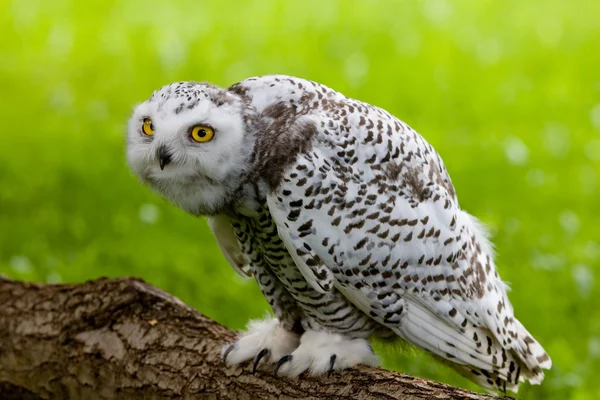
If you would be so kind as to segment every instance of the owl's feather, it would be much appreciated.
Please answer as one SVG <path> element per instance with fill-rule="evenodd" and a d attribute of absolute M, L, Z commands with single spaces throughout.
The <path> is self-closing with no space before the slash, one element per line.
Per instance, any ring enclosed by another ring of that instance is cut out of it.
<path fill-rule="evenodd" d="M 432 147 L 412 129 L 383 110 L 354 100 L 337 98 L 302 114 L 296 123 L 311 123 L 315 128 L 310 150 L 299 154 L 286 169 L 279 186 L 268 195 L 267 204 L 283 241 L 306 280 L 317 290 L 339 290 L 358 308 L 402 337 L 440 357 L 450 361 L 465 374 L 485 377 L 478 380 L 484 387 L 515 390 L 520 379 L 539 383 L 543 376 L 540 368 L 549 368 L 551 364 L 544 351 L 515 318 L 506 294 L 506 286 L 497 275 L 491 247 L 480 224 L 459 207 L 452 184 L 441 159 Z M 298 109 L 311 106 L 301 102 Z M 286 105 L 286 97 L 276 99 Z"/>
<path fill-rule="evenodd" d="M 224 352 L 234 363 L 249 358 L 290 352 L 281 371 L 291 376 L 307 371 L 324 371 L 337 357 L 339 368 L 374 361 L 366 338 L 373 336 L 388 338 L 399 336 L 428 351 L 480 385 L 492 390 L 516 390 L 521 380 L 539 384 L 552 361 L 517 319 L 507 296 L 507 287 L 497 275 L 491 246 L 480 223 L 459 207 L 453 184 L 438 153 L 417 132 L 384 110 L 350 98 L 315 82 L 278 75 L 250 78 L 226 89 L 203 83 L 179 82 L 164 86 L 136 109 L 129 123 L 127 157 L 131 169 L 146 183 L 191 215 L 209 215 L 211 228 L 226 259 L 240 275 L 254 277 L 277 318 L 261 325 Z M 196 143 L 188 132 L 200 123 L 216 132 L 208 142 Z M 154 135 L 146 135 L 139 127 L 151 119 Z"/>
<path fill-rule="evenodd" d="M 216 239 L 220 249 L 228 262 L 237 273 L 243 277 L 251 277 L 252 273 L 245 253 L 243 252 L 235 235 L 234 230 L 228 218 L 223 215 L 219 215 L 208 218 L 209 225 Z"/>

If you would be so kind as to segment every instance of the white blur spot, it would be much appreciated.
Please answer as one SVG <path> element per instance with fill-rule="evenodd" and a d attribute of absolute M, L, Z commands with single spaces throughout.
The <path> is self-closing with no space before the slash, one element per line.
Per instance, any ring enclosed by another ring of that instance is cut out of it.
<path fill-rule="evenodd" d="M 569 140 L 569 131 L 565 126 L 558 124 L 551 123 L 545 127 L 543 135 L 543 142 L 545 150 L 554 157 L 559 158 L 565 157 L 568 153 L 570 145 Z"/>
<path fill-rule="evenodd" d="M 573 266 L 571 271 L 573 279 L 576 285 L 579 292 L 580 296 L 584 298 L 589 296 L 594 285 L 594 276 L 592 270 L 589 266 L 582 264 L 577 265 Z"/>
<path fill-rule="evenodd" d="M 526 179 L 527 183 L 531 186 L 536 187 L 542 186 L 545 182 L 546 180 L 544 171 L 540 169 L 532 169 L 527 172 Z"/>
<path fill-rule="evenodd" d="M 589 241 L 584 245 L 582 254 L 589 260 L 594 261 L 600 259 L 600 244 L 594 241 Z"/>
<path fill-rule="evenodd" d="M 580 221 L 578 216 L 574 212 L 570 210 L 566 210 L 560 214 L 559 218 L 559 222 L 562 227 L 567 233 L 572 234 L 576 233 L 579 229 L 580 225 Z"/>
<path fill-rule="evenodd" d="M 599 161 L 600 159 L 600 139 L 595 139 L 591 140 L 585 144 L 584 151 L 586 155 L 590 160 L 595 161 Z"/>
<path fill-rule="evenodd" d="M 596 130 L 600 131 L 600 103 L 598 104 L 597 104 L 591 109 L 590 113 L 590 117 L 592 124 Z"/>
<path fill-rule="evenodd" d="M 56 109 L 69 110 L 73 108 L 74 98 L 73 93 L 71 89 L 68 85 L 63 83 L 56 86 L 54 90 L 50 96 L 50 105 Z"/>
<path fill-rule="evenodd" d="M 369 70 L 369 59 L 364 53 L 360 52 L 355 52 L 348 57 L 345 62 L 344 67 L 344 71 L 350 85 L 355 86 L 360 86 L 363 82 Z"/>
<path fill-rule="evenodd" d="M 13 271 L 23 274 L 30 273 L 32 270 L 32 266 L 30 260 L 26 256 L 18 255 L 19 256 L 14 256 L 10 259 L 9 263 Z"/>
<path fill-rule="evenodd" d="M 333 26 L 338 19 L 339 15 L 338 4 L 332 1 L 325 1 L 319 3 L 319 11 L 311 15 L 311 25 L 318 27 L 327 28 Z M 302 18 L 294 18 L 297 20 Z"/>
<path fill-rule="evenodd" d="M 142 222 L 149 224 L 154 224 L 158 220 L 159 214 L 159 209 L 155 205 L 151 204 L 145 204 L 141 206 L 139 213 L 139 217 Z"/>
<path fill-rule="evenodd" d="M 591 165 L 585 165 L 580 168 L 579 177 L 581 185 L 581 188 L 584 193 L 594 193 L 598 185 L 598 177 L 595 168 Z"/>
<path fill-rule="evenodd" d="M 528 77 L 523 75 L 517 74 L 509 78 L 502 82 L 498 86 L 498 93 L 502 101 L 506 103 L 514 103 L 516 99 L 524 93 L 531 92 L 534 86 L 532 80 Z"/>
<path fill-rule="evenodd" d="M 109 115 L 108 108 L 106 102 L 98 100 L 93 100 L 88 103 L 86 108 L 88 116 L 92 119 L 97 120 L 104 120 L 108 119 Z"/>
<path fill-rule="evenodd" d="M 46 275 L 46 282 L 49 283 L 58 283 L 62 282 L 62 278 L 60 274 L 58 272 L 54 271 L 51 272 Z"/>
<path fill-rule="evenodd" d="M 522 140 L 516 137 L 509 137 L 505 142 L 505 154 L 509 163 L 515 165 L 522 165 L 526 164 L 529 158 L 529 149 Z"/>
<path fill-rule="evenodd" d="M 548 15 L 539 19 L 536 28 L 536 32 L 539 39 L 541 43 L 549 47 L 554 47 L 558 45 L 562 37 L 563 33 L 563 25 L 561 20 L 556 16 L 552 15 Z"/>
<path fill-rule="evenodd" d="M 72 27 L 68 26 L 63 23 L 56 23 L 51 29 L 48 36 L 48 45 L 49 49 L 55 56 L 60 57 L 66 57 L 70 53 L 73 46 L 73 40 L 74 36 Z"/>
<path fill-rule="evenodd" d="M 520 229 L 521 225 L 519 219 L 513 217 L 511 218 L 510 218 L 505 222 L 504 227 L 505 232 L 509 235 L 513 235 L 517 233 Z"/>
<path fill-rule="evenodd" d="M 453 14 L 453 10 L 451 2 L 447 0 L 428 0 L 423 3 L 423 13 L 426 18 L 431 22 L 435 24 L 440 24 L 448 20 Z"/>
<path fill-rule="evenodd" d="M 534 251 L 531 257 L 531 264 L 534 269 L 547 270 L 557 270 L 561 269 L 565 266 L 565 262 L 563 258 L 555 254 L 542 253 L 538 251 Z"/>
<path fill-rule="evenodd" d="M 175 32 L 169 32 L 162 36 L 161 36 L 157 44 L 157 50 L 163 66 L 168 70 L 173 70 L 177 68 L 186 60 L 187 54 L 187 50 L 185 45 Z"/>
<path fill-rule="evenodd" d="M 34 1 L 30 0 L 26 2 L 19 0 L 13 0 L 12 5 L 12 12 L 9 14 L 13 21 L 15 27 L 19 28 L 28 28 L 34 26 L 38 20 L 40 15 L 40 5 L 41 1 Z"/>
<path fill-rule="evenodd" d="M 590 357 L 594 359 L 600 358 L 600 337 L 594 336 L 589 339 L 588 346 L 588 352 Z"/>
<path fill-rule="evenodd" d="M 577 373 L 573 372 L 569 372 L 554 380 L 555 384 L 559 386 L 560 387 L 580 387 L 582 384 L 582 377 Z"/>
<path fill-rule="evenodd" d="M 477 45 L 476 53 L 477 57 L 481 64 L 488 65 L 493 65 L 497 63 L 502 57 L 503 51 L 501 43 L 498 39 L 494 38 L 489 39 L 480 41 Z"/>
<path fill-rule="evenodd" d="M 401 54 L 408 57 L 414 57 L 418 56 L 421 50 L 423 41 L 421 36 L 418 32 L 414 31 L 409 31 L 407 32 L 403 30 L 401 32 L 398 28 L 397 32 L 399 33 L 393 35 L 394 40 L 395 42 L 396 50 Z"/>

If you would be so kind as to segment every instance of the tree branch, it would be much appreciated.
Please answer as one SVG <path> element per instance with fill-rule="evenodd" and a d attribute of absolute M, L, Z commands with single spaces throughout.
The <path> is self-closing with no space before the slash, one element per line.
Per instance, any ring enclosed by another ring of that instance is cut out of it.
<path fill-rule="evenodd" d="M 423 379 L 387 371 L 364 367 L 345 371 L 328 377 L 294 379 L 274 378 L 269 372 L 251 374 L 249 365 L 226 368 L 220 358 L 220 349 L 225 343 L 233 341 L 235 333 L 207 318 L 172 296 L 137 279 L 101 279 L 77 285 L 56 285 L 25 283 L 7 280 L 0 277 L 0 398 L 8 399 L 253 399 L 488 399 L 492 398 Z"/>

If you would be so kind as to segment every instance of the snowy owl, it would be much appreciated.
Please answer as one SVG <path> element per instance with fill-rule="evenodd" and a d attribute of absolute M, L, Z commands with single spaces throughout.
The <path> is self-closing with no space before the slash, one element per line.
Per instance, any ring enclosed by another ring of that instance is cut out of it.
<path fill-rule="evenodd" d="M 492 248 L 480 222 L 460 208 L 454 188 L 439 154 L 417 132 L 385 110 L 345 96 L 321 84 L 293 77 L 273 75 L 250 78 L 226 88 L 198 82 L 175 82 L 159 89 L 146 101 L 136 107 L 127 127 L 127 164 L 138 178 L 172 203 L 194 216 L 205 216 L 228 263 L 243 276 L 255 278 L 276 317 L 251 322 L 235 343 L 224 347 L 222 355 L 226 363 L 233 365 L 252 360 L 254 371 L 269 367 L 278 376 L 296 377 L 302 373 L 323 374 L 361 364 L 378 365 L 369 338 L 402 339 L 426 351 L 490 391 L 516 391 L 520 382 L 540 383 L 552 360 L 516 317 L 507 296 L 507 288 L 496 272 Z"/>

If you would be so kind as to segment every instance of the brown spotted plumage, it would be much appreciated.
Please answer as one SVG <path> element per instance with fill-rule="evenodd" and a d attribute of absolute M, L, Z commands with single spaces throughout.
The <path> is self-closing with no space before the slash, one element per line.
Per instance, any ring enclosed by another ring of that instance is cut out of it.
<path fill-rule="evenodd" d="M 460 208 L 453 185 L 438 153 L 413 129 L 384 110 L 347 97 L 318 83 L 284 76 L 252 77 L 224 90 L 208 84 L 182 82 L 165 86 L 137 110 L 129 125 L 128 156 L 130 165 L 140 178 L 183 209 L 195 215 L 208 215 L 218 243 L 230 263 L 241 274 L 254 276 L 277 319 L 253 324 L 237 343 L 224 350 L 226 361 L 235 363 L 254 358 L 254 367 L 275 364 L 275 372 L 294 377 L 307 369 L 313 374 L 376 361 L 365 339 L 375 336 L 386 338 L 400 337 L 427 351 L 487 389 L 498 391 L 517 390 L 519 382 L 541 383 L 544 369 L 551 368 L 550 358 L 516 318 L 494 264 L 492 249 L 479 222 Z M 205 144 L 188 143 L 185 131 L 198 122 L 215 128 L 215 140 Z M 137 125 L 145 116 L 156 122 L 156 133 L 153 138 L 140 137 Z M 172 160 L 164 171 L 155 167 L 157 146 L 167 146 Z"/>

